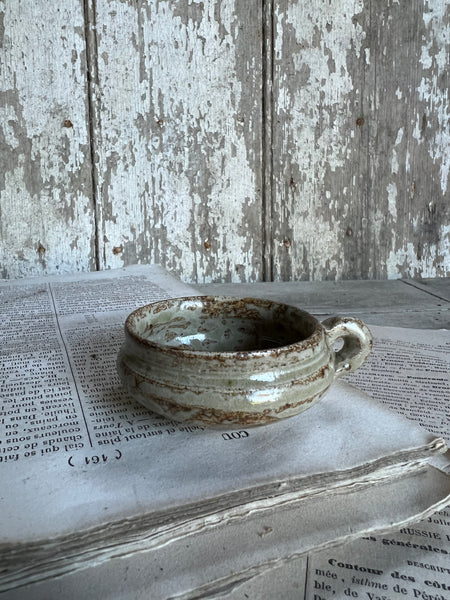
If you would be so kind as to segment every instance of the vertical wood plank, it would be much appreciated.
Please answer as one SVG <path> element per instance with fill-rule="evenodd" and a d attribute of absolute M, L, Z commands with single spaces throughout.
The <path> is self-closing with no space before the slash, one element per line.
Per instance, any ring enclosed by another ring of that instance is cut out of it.
<path fill-rule="evenodd" d="M 443 0 L 388 0 L 342 0 L 336 3 L 320 0 L 304 3 L 292 0 L 276 3 L 274 65 L 274 232 L 273 239 L 274 275 L 276 279 L 389 278 L 415 276 L 431 277 L 450 274 L 450 218 L 448 178 L 450 159 L 450 143 L 447 60 L 449 53 L 449 4 Z"/>
<path fill-rule="evenodd" d="M 450 275 L 450 118 L 448 61 L 450 54 L 450 4 L 444 0 L 403 0 L 381 9 L 371 26 L 372 51 L 375 61 L 368 66 L 369 79 L 376 83 L 366 91 L 366 103 L 369 122 L 369 152 L 372 157 L 369 177 L 374 183 L 370 190 L 372 217 L 370 248 L 375 249 L 373 242 L 380 237 L 383 241 L 371 256 L 374 274 L 391 277 L 432 277 Z"/>
<path fill-rule="evenodd" d="M 260 2 L 243 3 L 236 0 L 142 1 L 97 0 L 95 4 L 98 72 L 97 105 L 95 124 L 98 178 L 99 218 L 102 269 L 138 262 L 158 262 L 188 282 L 259 280 L 262 274 L 261 143 L 261 109 L 262 19 Z"/>
<path fill-rule="evenodd" d="M 87 110 L 83 0 L 68 0 L 51 7 L 44 0 L 15 0 L 11 2 L 0 1 L 0 272 L 2 277 L 7 277 L 90 269 L 95 267 L 94 226 Z"/>
<path fill-rule="evenodd" d="M 364 30 L 352 17 L 363 9 L 362 3 L 345 0 L 335 3 L 316 0 L 308 3 L 287 0 L 277 3 L 275 15 L 274 82 L 274 139 L 273 143 L 274 181 L 274 231 L 273 246 L 275 279 L 297 279 L 314 280 L 340 278 L 345 275 L 346 262 L 343 253 L 351 207 L 358 204 L 359 196 L 356 190 L 361 178 L 358 161 L 359 154 L 356 121 L 360 112 L 362 78 L 356 83 L 358 72 L 362 74 Z"/>

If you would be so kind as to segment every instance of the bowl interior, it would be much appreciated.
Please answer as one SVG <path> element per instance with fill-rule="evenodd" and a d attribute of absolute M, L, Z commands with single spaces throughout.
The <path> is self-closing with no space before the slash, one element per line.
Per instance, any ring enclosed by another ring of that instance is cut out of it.
<path fill-rule="evenodd" d="M 313 334 L 318 324 L 314 317 L 294 307 L 257 299 L 235 299 L 216 297 L 196 297 L 159 302 L 142 308 L 130 315 L 127 324 L 128 330 L 137 337 L 162 346 L 182 348 L 198 352 L 236 352 L 265 350 L 285 346 L 305 340 Z"/>

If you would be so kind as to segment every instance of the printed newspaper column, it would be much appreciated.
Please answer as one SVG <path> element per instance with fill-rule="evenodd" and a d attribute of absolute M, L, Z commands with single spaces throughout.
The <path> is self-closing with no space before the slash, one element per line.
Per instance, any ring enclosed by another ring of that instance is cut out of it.
<path fill-rule="evenodd" d="M 59 329 L 49 284 L 1 286 L 3 317 L 0 323 L 0 336 L 3 342 L 0 351 L 0 432 L 0 463 L 25 460 L 58 452 L 70 446 L 82 447 L 87 444 L 89 439 L 77 390 L 68 362 L 64 344 Z"/>
<path fill-rule="evenodd" d="M 332 551 L 326 551 L 309 555 L 307 571 L 307 584 L 304 596 L 305 600 L 329 600 L 337 598 L 355 598 L 367 600 L 406 598 L 416 598 L 424 600 L 448 600 L 450 596 L 450 565 L 449 556 L 450 526 L 450 510 L 444 510 L 420 523 L 401 529 L 398 533 L 386 535 L 372 535 Z"/>
<path fill-rule="evenodd" d="M 190 287 L 180 283 L 156 266 L 144 269 L 138 266 L 110 274 L 105 272 L 80 276 L 54 277 L 2 284 L 0 288 L 0 303 L 2 307 L 0 362 L 0 463 L 34 459 L 59 453 L 99 448 L 159 435 L 182 431 L 177 424 L 161 419 L 124 396 L 116 370 L 116 357 L 123 340 L 123 325 L 127 315 L 137 307 L 162 299 L 195 293 Z"/>
<path fill-rule="evenodd" d="M 447 330 L 437 330 L 411 333 L 410 329 L 394 328 L 387 329 L 370 326 L 376 342 L 369 360 L 357 371 L 348 377 L 348 381 L 395 411 L 420 424 L 429 431 L 450 441 L 450 340 Z"/>
<path fill-rule="evenodd" d="M 104 453 L 105 459 L 109 451 L 117 454 L 118 449 L 127 443 L 177 432 L 181 429 L 179 424 L 159 417 L 125 395 L 116 368 L 117 354 L 124 341 L 124 322 L 130 311 L 144 304 L 171 297 L 165 290 L 145 278 L 137 276 L 123 276 L 119 278 L 104 278 L 100 281 L 87 281 L 59 284 L 53 284 L 52 288 L 62 334 L 77 385 L 83 396 L 84 415 L 90 434 L 91 447 L 100 451 L 97 455 L 101 461 Z"/>
<path fill-rule="evenodd" d="M 391 599 L 405 597 L 426 600 L 450 600 L 450 508 L 446 508 L 414 526 L 405 527 L 395 534 L 370 536 L 331 552 L 323 552 L 308 556 L 307 581 L 304 600 L 338 598 Z M 436 434 L 450 441 L 450 338 L 447 331 L 440 330 L 421 332 L 398 328 L 385 329 L 371 326 L 376 342 L 371 358 L 359 371 L 349 377 L 350 381 L 380 401 Z"/>

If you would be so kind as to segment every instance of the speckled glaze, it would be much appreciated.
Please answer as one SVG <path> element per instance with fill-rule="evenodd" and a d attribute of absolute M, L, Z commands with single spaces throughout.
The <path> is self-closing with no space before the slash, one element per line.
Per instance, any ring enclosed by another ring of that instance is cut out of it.
<path fill-rule="evenodd" d="M 372 347 L 372 337 L 367 327 L 358 319 L 333 317 L 321 323 L 310 314 L 294 307 L 265 300 L 199 296 L 162 301 L 139 308 L 127 318 L 125 326 L 125 342 L 119 354 L 117 364 L 123 386 L 132 397 L 153 411 L 172 419 L 206 425 L 226 427 L 233 425 L 259 425 L 292 416 L 312 406 L 327 390 L 335 378 L 358 367 L 365 361 Z M 335 353 L 334 346 L 338 338 L 343 340 L 343 347 Z"/>

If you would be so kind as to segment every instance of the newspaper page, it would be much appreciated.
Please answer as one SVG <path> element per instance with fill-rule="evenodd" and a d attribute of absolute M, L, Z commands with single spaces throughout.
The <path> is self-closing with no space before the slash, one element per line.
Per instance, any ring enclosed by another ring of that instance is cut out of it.
<path fill-rule="evenodd" d="M 321 403 L 301 416 L 300 427 L 295 417 L 266 430 L 208 431 L 162 419 L 123 396 L 115 371 L 115 358 L 123 340 L 123 323 L 128 313 L 138 306 L 163 298 L 193 294 L 192 290 L 173 279 L 156 267 L 131 267 L 120 271 L 27 281 L 1 282 L 2 303 L 0 389 L 0 474 L 3 483 L 2 538 L 13 544 L 21 540 L 37 541 L 46 536 L 71 534 L 75 526 L 80 530 L 98 525 L 100 511 L 102 524 L 123 517 L 142 516 L 149 508 L 149 497 L 155 504 L 194 503 L 201 498 L 223 494 L 232 487 L 238 491 L 271 480 L 283 485 L 295 476 L 352 469 L 377 458 L 432 444 L 435 438 L 380 410 L 379 406 L 358 397 L 357 402 L 348 402 L 351 392 L 329 394 Z M 430 371 L 429 379 L 441 381 L 442 370 Z M 384 424 L 389 432 L 373 431 L 373 422 Z M 371 432 L 371 444 L 361 445 L 361 438 L 367 438 Z M 255 465 L 247 456 L 257 457 L 258 470 Z M 345 429 L 341 420 L 345 412 Z"/>
<path fill-rule="evenodd" d="M 123 324 L 130 311 L 139 306 L 172 295 L 185 295 L 190 289 L 164 275 L 151 267 L 130 267 L 118 272 L 5 283 L 1 287 L 3 306 L 0 390 L 1 394 L 0 419 L 1 432 L 0 465 L 4 481 L 8 481 L 9 473 L 30 473 L 30 481 L 57 479 L 61 485 L 52 490 L 54 498 L 64 498 L 66 485 L 79 491 L 78 503 L 71 508 L 79 527 L 97 524 L 98 512 L 93 492 L 98 491 L 97 501 L 109 503 L 108 511 L 114 511 L 107 493 L 112 478 L 126 477 L 132 463 L 139 477 L 144 469 L 147 476 L 130 483 L 135 491 L 131 496 L 121 488 L 116 493 L 116 505 L 122 505 L 125 514 L 152 492 L 155 507 L 180 502 L 188 503 L 226 493 L 230 489 L 239 490 L 263 484 L 264 480 L 283 481 L 298 475 L 340 471 L 362 465 L 377 458 L 433 442 L 433 436 L 426 436 L 413 427 L 406 431 L 404 421 L 366 399 L 352 402 L 339 385 L 317 406 L 296 418 L 265 428 L 224 432 L 179 423 L 159 417 L 125 396 L 116 372 L 116 358 L 123 341 Z M 52 522 L 34 520 L 35 539 L 67 532 L 70 522 L 66 515 L 53 512 Z M 372 445 L 361 445 L 359 432 L 370 419 L 389 419 L 390 435 L 373 435 Z M 3 534 L 11 527 L 11 542 L 30 533 L 28 523 L 21 525 L 10 520 L 4 525 Z M 20 499 L 22 481 L 12 476 L 5 493 L 10 499 L 15 492 Z M 252 460 L 235 461 L 241 449 L 258 455 L 258 472 Z M 95 483 L 97 487 L 90 491 L 91 501 L 88 505 L 81 495 Z M 188 456 L 195 469 L 185 476 Z M 150 455 L 165 462 L 145 464 Z M 154 483 L 150 491 L 148 481 L 150 474 Z M 345 431 L 340 427 L 345 412 Z M 356 434 L 347 436 L 353 425 Z M 412 437 L 403 442 L 402 434 Z"/>
<path fill-rule="evenodd" d="M 367 600 L 397 600 L 401 598 L 428 600 L 450 600 L 450 506 L 419 522 L 399 529 L 396 533 L 371 535 L 333 549 L 312 553 L 307 556 L 286 562 L 279 568 L 268 571 L 236 587 L 228 598 L 235 600 L 247 597 L 268 598 L 276 597 L 300 600 L 333 600 L 357 598 Z M 373 326 L 369 325 L 375 339 L 374 350 L 368 362 L 348 379 L 394 410 L 450 441 L 450 330 L 424 330 Z"/>

